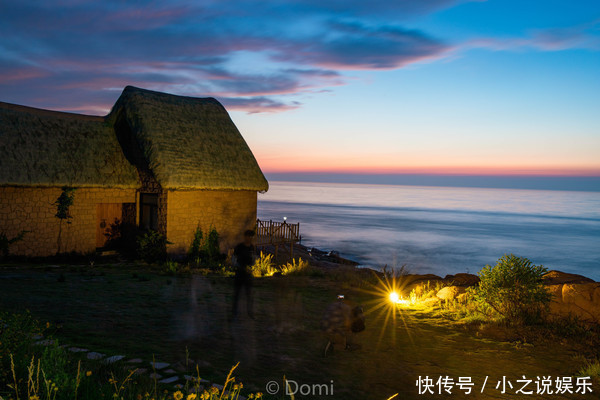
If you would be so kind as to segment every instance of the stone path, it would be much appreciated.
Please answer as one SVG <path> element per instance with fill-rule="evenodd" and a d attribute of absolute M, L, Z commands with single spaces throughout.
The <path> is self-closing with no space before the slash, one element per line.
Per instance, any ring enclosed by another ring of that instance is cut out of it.
<path fill-rule="evenodd" d="M 147 374 L 151 379 L 155 379 L 161 384 L 170 385 L 175 389 L 179 390 L 184 388 L 187 382 L 195 382 L 197 378 L 189 374 L 186 368 L 179 364 L 173 366 L 169 363 L 156 361 L 146 361 L 140 358 L 134 358 L 127 360 L 125 355 L 116 355 L 108 356 L 102 353 L 91 351 L 89 349 L 65 345 L 60 346 L 68 349 L 68 351 L 82 355 L 89 360 L 100 362 L 106 364 L 114 364 L 120 361 L 126 370 L 133 371 L 136 376 Z M 205 387 L 212 386 L 222 390 L 223 386 L 201 378 L 198 390 L 192 386 L 189 390 L 191 394 L 197 391 L 200 393 L 204 391 Z M 49 339 L 44 339 L 43 336 L 37 335 L 33 338 L 36 340 L 35 344 L 41 346 L 50 346 L 55 344 L 55 340 Z M 245 400 L 245 397 L 239 396 L 239 400 Z M 194 364 L 193 360 L 189 360 L 189 364 Z"/>

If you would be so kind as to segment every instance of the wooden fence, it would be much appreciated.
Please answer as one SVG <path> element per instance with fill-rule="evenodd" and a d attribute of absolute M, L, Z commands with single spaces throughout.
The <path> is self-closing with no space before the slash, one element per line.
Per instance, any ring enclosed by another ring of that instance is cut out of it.
<path fill-rule="evenodd" d="M 292 224 L 286 222 L 288 221 L 279 222 L 275 222 L 271 220 L 267 221 L 262 221 L 257 218 L 255 242 L 255 245 L 261 247 L 271 245 L 275 246 L 276 254 L 279 245 L 290 245 L 290 254 L 293 259 L 293 250 L 294 244 L 300 241 L 300 223 Z"/>

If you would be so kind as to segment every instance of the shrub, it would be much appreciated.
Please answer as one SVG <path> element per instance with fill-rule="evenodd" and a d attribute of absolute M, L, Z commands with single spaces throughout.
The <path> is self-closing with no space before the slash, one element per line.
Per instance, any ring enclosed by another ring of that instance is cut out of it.
<path fill-rule="evenodd" d="M 535 266 L 530 260 L 510 254 L 500 258 L 495 266 L 486 265 L 478 274 L 481 280 L 479 285 L 470 289 L 474 299 L 482 310 L 495 313 L 512 322 L 528 322 L 539 318 L 547 308 L 552 296 L 546 289 L 543 283 L 543 276 L 548 270 L 542 266 Z"/>
<path fill-rule="evenodd" d="M 0 233 L 0 250 L 2 254 L 2 257 L 8 257 L 10 245 L 11 245 L 22 240 L 27 232 L 28 233 L 30 232 L 24 230 L 14 237 L 10 239 L 7 237 L 5 233 Z"/>
<path fill-rule="evenodd" d="M 281 273 L 284 275 L 294 275 L 307 274 L 311 272 L 309 263 L 301 258 L 299 258 L 297 262 L 296 259 L 292 259 L 292 262 L 288 262 L 288 263 L 280 266 Z"/>
<path fill-rule="evenodd" d="M 256 277 L 269 276 L 273 275 L 276 271 L 274 267 L 273 258 L 273 254 L 264 253 L 261 251 L 259 256 L 252 267 L 252 274 Z"/>
<path fill-rule="evenodd" d="M 203 234 L 202 230 L 199 225 L 194 232 L 194 237 L 191 244 L 189 249 L 188 254 L 189 259 L 196 263 L 197 267 L 203 257 Z"/>
<path fill-rule="evenodd" d="M 219 236 L 218 232 L 217 232 L 216 228 L 212 227 L 211 228 L 204 243 L 203 249 L 205 254 L 207 258 L 210 262 L 218 262 L 220 257 Z"/>
<path fill-rule="evenodd" d="M 137 242 L 137 256 L 148 263 L 164 261 L 166 258 L 167 252 L 166 254 L 167 245 L 172 243 L 167 241 L 166 237 L 160 233 L 155 231 L 150 231 L 138 237 Z"/>

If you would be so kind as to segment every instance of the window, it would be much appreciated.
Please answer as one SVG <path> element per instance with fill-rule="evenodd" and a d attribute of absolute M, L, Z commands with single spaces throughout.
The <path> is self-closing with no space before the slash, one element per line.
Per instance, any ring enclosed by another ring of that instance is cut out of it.
<path fill-rule="evenodd" d="M 140 196 L 140 228 L 147 230 L 158 230 L 158 195 L 154 194 L 142 193 Z"/>

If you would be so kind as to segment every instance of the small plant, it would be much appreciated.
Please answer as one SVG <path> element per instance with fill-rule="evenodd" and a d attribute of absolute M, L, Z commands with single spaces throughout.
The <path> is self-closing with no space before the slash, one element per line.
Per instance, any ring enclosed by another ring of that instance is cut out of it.
<path fill-rule="evenodd" d="M 209 262 L 218 262 L 220 256 L 219 235 L 215 227 L 211 227 L 204 243 L 203 249 L 206 256 Z"/>
<path fill-rule="evenodd" d="M 189 249 L 188 254 L 189 259 L 196 263 L 197 268 L 198 267 L 202 258 L 203 254 L 203 234 L 202 230 L 199 225 L 195 230 L 193 239 Z"/>
<path fill-rule="evenodd" d="M 600 377 L 600 362 L 598 359 L 594 359 L 596 360 L 589 361 L 582 367 L 578 373 L 578 376 L 589 376 L 599 381 Z"/>
<path fill-rule="evenodd" d="M 284 275 L 288 275 L 301 274 L 308 272 L 310 266 L 308 262 L 299 258 L 297 262 L 296 259 L 292 259 L 292 262 L 288 262 L 288 263 L 280 266 L 281 273 Z"/>
<path fill-rule="evenodd" d="M 60 254 L 61 250 L 62 242 L 62 233 L 63 221 L 66 221 L 67 224 L 71 224 L 69 220 L 73 217 L 70 214 L 70 207 L 73 205 L 74 201 L 75 188 L 67 187 L 66 186 L 62 188 L 62 192 L 55 202 L 56 207 L 57 211 L 56 212 L 55 217 L 59 219 L 59 230 L 57 240 L 57 254 Z"/>
<path fill-rule="evenodd" d="M 164 235 L 156 231 L 150 231 L 138 237 L 137 244 L 137 254 L 139 258 L 149 263 L 164 261 L 166 259 L 167 251 L 167 245 L 171 244 Z"/>
<path fill-rule="evenodd" d="M 14 237 L 10 239 L 9 240 L 5 233 L 0 233 L 0 250 L 4 258 L 8 257 L 9 253 L 9 246 L 17 242 L 22 241 L 26 233 L 29 233 L 29 231 L 22 230 L 19 234 Z"/>
<path fill-rule="evenodd" d="M 474 299 L 483 311 L 490 311 L 501 316 L 511 322 L 528 322 L 539 319 L 548 306 L 552 296 L 546 289 L 543 283 L 543 276 L 548 270 L 542 266 L 535 266 L 530 260 L 510 254 L 500 258 L 495 266 L 486 265 L 478 274 L 481 280 L 479 285 L 470 289 Z"/>
<path fill-rule="evenodd" d="M 259 256 L 252 267 L 252 273 L 254 277 L 271 276 L 277 271 L 274 267 L 273 258 L 273 254 L 264 253 L 261 251 Z"/>
<path fill-rule="evenodd" d="M 178 263 L 174 261 L 170 260 L 165 262 L 163 266 L 164 270 L 167 275 L 175 275 L 179 273 L 180 271 L 180 267 Z"/>

